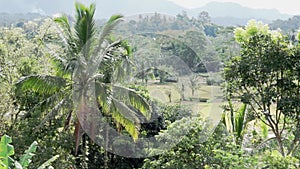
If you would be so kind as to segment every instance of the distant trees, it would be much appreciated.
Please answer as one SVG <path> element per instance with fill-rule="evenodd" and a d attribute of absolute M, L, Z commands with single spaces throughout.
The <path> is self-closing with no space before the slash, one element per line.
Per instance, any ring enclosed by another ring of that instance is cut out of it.
<path fill-rule="evenodd" d="M 15 103 L 15 84 L 21 76 L 26 76 L 37 72 L 42 64 L 43 60 L 39 58 L 34 56 L 34 54 L 43 53 L 43 52 L 38 50 L 39 43 L 35 42 L 33 38 L 29 39 L 26 35 L 26 30 L 21 28 L 13 27 L 2 27 L 0 30 L 0 89 L 0 95 L 1 99 L 0 104 L 0 119 L 8 118 L 9 115 L 11 122 L 15 122 L 19 118 L 18 115 L 22 112 L 19 108 Z M 44 61 L 48 60 L 45 57 Z"/>
<path fill-rule="evenodd" d="M 284 20 L 278 19 L 274 21 L 270 24 L 270 28 L 273 29 L 279 29 L 286 33 L 292 33 L 290 32 L 295 31 L 299 29 L 300 25 L 300 16 L 294 16 L 286 20 Z"/>
<path fill-rule="evenodd" d="M 218 26 L 211 23 L 209 14 L 206 12 L 201 12 L 197 18 L 189 17 L 185 11 L 173 17 L 156 13 L 149 15 L 139 15 L 138 19 L 133 19 L 128 22 L 123 24 L 121 28 L 118 29 L 122 32 L 138 35 L 134 37 L 130 37 L 130 42 L 135 45 L 135 53 L 137 58 L 137 64 L 147 66 L 148 62 L 153 63 L 156 61 L 150 61 L 149 58 L 160 61 L 174 55 L 184 61 L 193 72 L 200 72 L 204 73 L 208 71 L 212 71 L 214 72 L 219 71 L 220 65 L 220 61 L 215 51 L 214 46 L 210 41 L 217 36 Z M 142 34 L 146 34 L 141 41 L 138 36 L 142 36 Z M 163 64 L 162 62 L 158 62 L 158 64 Z"/>

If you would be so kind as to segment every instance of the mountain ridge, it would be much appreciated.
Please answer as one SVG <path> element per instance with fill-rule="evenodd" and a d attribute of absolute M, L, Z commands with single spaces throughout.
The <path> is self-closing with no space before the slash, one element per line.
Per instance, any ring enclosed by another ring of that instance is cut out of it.
<path fill-rule="evenodd" d="M 190 13 L 191 15 L 195 15 L 195 13 L 199 13 L 199 11 L 207 11 L 210 15 L 212 17 L 233 17 L 241 19 L 242 18 L 246 18 L 263 19 L 267 20 L 284 19 L 291 17 L 291 15 L 281 13 L 276 9 L 274 9 L 252 8 L 240 5 L 241 4 L 230 2 L 217 2 L 213 1 L 215 2 L 210 2 L 203 6 L 199 8 L 194 8 L 189 11 L 191 11 Z"/>
<path fill-rule="evenodd" d="M 207 11 L 212 19 L 212 22 L 222 25 L 226 25 L 226 22 L 231 23 L 229 25 L 243 25 L 250 19 L 255 19 L 267 22 L 278 19 L 286 19 L 292 16 L 291 15 L 283 14 L 275 9 L 257 9 L 246 7 L 234 2 L 210 2 L 203 6 L 198 8 L 188 9 L 167 0 L 143 0 L 145 1 L 137 0 L 124 0 L 116 2 L 115 0 L 105 1 L 107 0 L 98 0 L 97 2 L 96 18 L 100 19 L 107 18 L 114 14 L 122 14 L 126 16 L 130 16 L 135 14 L 152 13 L 156 12 L 175 16 L 185 10 L 189 16 L 197 17 L 200 12 Z M 50 0 L 52 1 L 26 0 L 11 0 L 9 1 L 0 1 L 0 13 L 6 12 L 11 13 L 21 13 L 36 12 L 47 16 L 52 16 L 58 13 L 66 13 L 73 16 L 74 5 L 74 1 Z M 83 4 L 88 4 L 94 1 L 92 0 L 85 0 Z"/>

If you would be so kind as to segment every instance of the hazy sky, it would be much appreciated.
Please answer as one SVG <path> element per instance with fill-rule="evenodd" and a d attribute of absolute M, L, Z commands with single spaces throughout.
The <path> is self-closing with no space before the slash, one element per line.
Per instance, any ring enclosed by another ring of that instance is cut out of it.
<path fill-rule="evenodd" d="M 179 5 L 190 8 L 196 7 L 200 7 L 204 5 L 209 2 L 215 1 L 224 2 L 235 2 L 241 4 L 241 5 L 250 7 L 255 8 L 263 8 L 270 9 L 275 8 L 279 10 L 280 12 L 294 15 L 299 14 L 300 16 L 300 0 L 168 0 L 174 2 Z"/>

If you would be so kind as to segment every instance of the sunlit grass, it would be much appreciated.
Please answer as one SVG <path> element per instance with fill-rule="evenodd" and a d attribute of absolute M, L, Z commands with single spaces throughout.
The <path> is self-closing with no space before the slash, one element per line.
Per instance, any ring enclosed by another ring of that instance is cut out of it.
<path fill-rule="evenodd" d="M 222 112 L 221 106 L 223 102 L 216 103 L 215 98 L 222 98 L 222 92 L 219 86 L 209 86 L 204 83 L 201 83 L 199 88 L 195 92 L 193 97 L 192 92 L 188 79 L 186 78 L 176 83 L 169 83 L 159 84 L 158 81 L 150 81 L 147 86 L 149 93 L 151 98 L 165 104 L 173 105 L 175 104 L 179 104 L 193 111 L 195 115 L 200 114 L 201 117 L 205 118 L 216 119 L 220 119 Z M 184 100 L 182 100 L 181 92 L 182 88 L 182 83 L 184 87 Z M 171 103 L 169 98 L 169 94 L 171 94 Z M 203 101 L 207 100 L 206 102 Z"/>

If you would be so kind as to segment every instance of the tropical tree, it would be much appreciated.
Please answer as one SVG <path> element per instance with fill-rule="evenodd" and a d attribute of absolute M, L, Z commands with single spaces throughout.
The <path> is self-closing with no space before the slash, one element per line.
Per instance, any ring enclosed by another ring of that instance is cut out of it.
<path fill-rule="evenodd" d="M 227 82 L 227 91 L 230 95 L 231 99 L 238 99 L 249 106 L 252 110 L 253 115 L 258 119 L 267 125 L 275 136 L 269 139 L 276 140 L 280 152 L 283 156 L 293 154 L 299 143 L 299 90 L 300 92 L 298 67 L 299 61 L 299 55 L 296 51 L 296 47 L 289 44 L 288 40 L 278 31 L 270 31 L 267 25 L 254 21 L 250 21 L 245 29 L 239 28 L 235 30 L 235 36 L 236 40 L 241 46 L 241 56 L 232 58 L 225 68 L 225 79 Z M 288 138 L 292 138 L 290 141 Z"/>
<path fill-rule="evenodd" d="M 53 62 L 55 65 L 55 75 L 34 75 L 23 77 L 17 84 L 18 94 L 30 91 L 43 95 L 44 99 L 39 105 L 46 105 L 43 110 L 45 118 L 41 123 L 42 127 L 47 121 L 55 119 L 65 120 L 65 128 L 67 129 L 71 123 L 72 119 L 76 122 L 74 131 L 76 147 L 76 155 L 81 138 L 84 133 L 88 133 L 94 140 L 99 131 L 95 131 L 99 125 L 100 121 L 95 114 L 99 112 L 108 117 L 112 117 L 111 123 L 115 124 L 120 132 L 124 127 L 134 140 L 138 139 L 140 121 L 150 118 L 150 108 L 148 101 L 134 91 L 113 83 L 119 76 L 112 72 L 121 72 L 125 73 L 126 71 L 120 71 L 122 67 L 128 60 L 131 55 L 131 50 L 129 46 L 125 41 L 119 40 L 114 40 L 111 35 L 112 31 L 122 19 L 122 15 L 114 15 L 106 22 L 99 34 L 95 24 L 94 15 L 96 6 L 92 4 L 88 7 L 76 2 L 75 7 L 76 11 L 75 22 L 71 25 L 67 16 L 63 15 L 54 20 L 61 28 L 60 36 L 61 36 L 66 50 L 65 54 L 53 56 Z M 82 130 L 85 128 L 89 128 L 89 130 Z M 75 116 L 76 112 L 77 118 Z"/>

